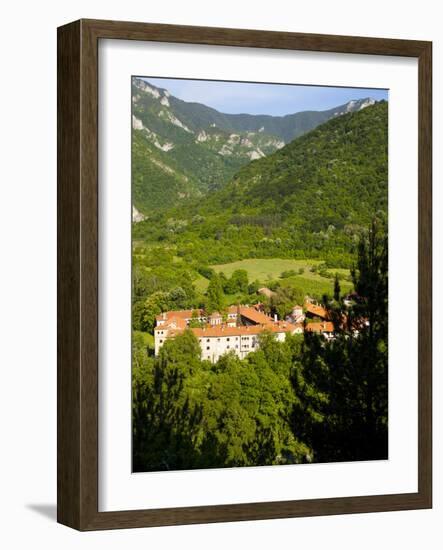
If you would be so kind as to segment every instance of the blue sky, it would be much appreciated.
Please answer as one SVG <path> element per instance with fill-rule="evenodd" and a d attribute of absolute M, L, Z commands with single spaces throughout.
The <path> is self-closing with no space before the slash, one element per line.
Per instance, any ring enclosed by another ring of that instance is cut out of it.
<path fill-rule="evenodd" d="M 144 79 L 158 87 L 166 88 L 173 95 L 183 100 L 202 103 L 225 113 L 238 113 L 283 115 L 306 110 L 325 110 L 345 103 L 349 100 L 370 97 L 377 100 L 388 99 L 388 90 L 379 89 L 345 88 L 318 86 L 246 83 L 217 81 L 187 80 L 143 77 Z"/>

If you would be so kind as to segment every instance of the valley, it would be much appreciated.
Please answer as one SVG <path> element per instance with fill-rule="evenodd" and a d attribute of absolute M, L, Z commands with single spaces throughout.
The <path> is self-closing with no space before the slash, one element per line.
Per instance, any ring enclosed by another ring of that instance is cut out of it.
<path fill-rule="evenodd" d="M 374 104 L 371 98 L 354 101 L 323 111 L 307 111 L 281 117 L 263 115 L 229 115 L 221 113 L 202 104 L 186 102 L 174 97 L 166 89 L 158 88 L 141 78 L 134 78 L 132 85 L 132 134 L 133 194 L 134 206 L 145 216 L 151 211 L 182 204 L 188 198 L 199 198 L 206 193 L 220 188 L 234 176 L 240 168 L 255 160 L 260 159 L 282 148 L 291 141 L 330 119 L 339 117 L 347 113 L 356 112 Z"/>
<path fill-rule="evenodd" d="M 387 459 L 387 333 L 388 102 L 367 98 L 352 100 L 331 109 L 298 112 L 284 116 L 225 114 L 200 103 L 184 101 L 144 79 L 134 77 L 132 91 L 132 179 L 133 201 L 132 246 L 132 388 L 133 471 L 152 471 Z"/>

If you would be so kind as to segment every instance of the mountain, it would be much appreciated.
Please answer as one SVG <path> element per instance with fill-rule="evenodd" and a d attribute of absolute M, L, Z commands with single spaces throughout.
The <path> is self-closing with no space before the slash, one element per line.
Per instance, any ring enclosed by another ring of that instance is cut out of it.
<path fill-rule="evenodd" d="M 388 104 L 384 100 L 361 110 L 333 118 L 268 156 L 251 162 L 240 170 L 230 182 L 197 201 L 188 201 L 185 208 L 175 207 L 156 219 L 156 224 L 140 223 L 134 233 L 135 237 L 165 243 L 177 248 L 182 256 L 197 259 L 203 264 L 225 263 L 244 258 L 288 257 L 333 258 L 335 267 L 349 260 L 349 252 L 361 227 L 367 227 L 375 216 L 384 218 L 387 212 L 388 200 Z"/>
<path fill-rule="evenodd" d="M 141 213 L 148 214 L 152 209 L 169 207 L 190 196 L 199 196 L 225 183 L 243 166 L 252 160 L 262 157 L 286 145 L 281 139 L 261 131 L 257 132 L 225 130 L 206 120 L 201 122 L 201 117 L 182 116 L 183 106 L 188 104 L 171 96 L 167 91 L 154 87 L 139 79 L 133 79 L 132 112 L 133 142 L 132 152 L 133 168 L 133 190 L 134 204 Z"/>
<path fill-rule="evenodd" d="M 251 163 L 241 169 L 232 180 L 219 191 L 207 197 L 206 209 L 229 209 L 240 214 L 248 211 L 261 214 L 279 212 L 285 217 L 312 232 L 325 230 L 332 225 L 336 229 L 341 229 L 350 224 L 367 224 L 377 211 L 387 211 L 388 151 L 388 103 L 384 101 L 372 105 L 363 111 L 351 113 L 332 119 L 293 141 L 282 149 L 267 157 Z"/>
<path fill-rule="evenodd" d="M 331 118 L 351 112 L 355 112 L 375 103 L 372 98 L 368 98 L 350 101 L 345 104 L 323 111 L 303 111 L 282 116 L 240 114 L 224 114 L 199 103 L 189 103 L 173 97 L 174 109 L 180 118 L 188 124 L 190 128 L 195 124 L 202 126 L 212 125 L 218 128 L 228 131 L 253 132 L 264 132 L 280 139 L 286 144 Z"/>
<path fill-rule="evenodd" d="M 183 101 L 171 95 L 167 90 L 156 87 L 140 78 L 134 78 L 132 84 L 132 125 L 133 129 L 132 150 L 134 207 L 143 215 L 148 215 L 154 209 L 170 207 L 189 197 L 201 197 L 209 191 L 219 189 L 236 174 L 238 170 L 253 160 L 263 158 L 280 149 L 291 140 L 309 131 L 329 119 L 360 110 L 375 103 L 373 99 L 356 100 L 326 111 L 307 111 L 280 117 L 264 115 L 234 114 L 224 114 L 202 104 Z"/>

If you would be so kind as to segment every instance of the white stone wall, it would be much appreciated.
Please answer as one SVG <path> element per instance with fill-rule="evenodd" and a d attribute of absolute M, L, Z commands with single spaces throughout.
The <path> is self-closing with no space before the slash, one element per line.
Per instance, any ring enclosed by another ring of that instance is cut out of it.
<path fill-rule="evenodd" d="M 208 360 L 215 362 L 224 354 L 233 351 L 240 356 L 241 343 L 240 336 L 226 336 L 212 337 L 214 336 L 207 337 L 203 336 L 199 338 L 200 345 L 202 352 L 202 359 Z"/>
<path fill-rule="evenodd" d="M 203 337 L 199 338 L 199 341 L 202 352 L 202 359 L 216 362 L 223 354 L 234 351 L 237 356 L 242 359 L 246 357 L 250 353 L 259 349 L 259 335 L 249 334 L 235 336 Z M 285 341 L 286 332 L 281 333 L 276 333 L 276 337 L 278 341 Z"/>
<path fill-rule="evenodd" d="M 198 338 L 201 349 L 201 358 L 215 363 L 223 354 L 234 351 L 237 356 L 242 359 L 246 357 L 249 353 L 259 349 L 259 335 L 253 334 L 246 334 L 231 336 L 226 335 L 216 336 L 202 336 Z M 167 338 L 168 334 L 168 328 L 163 329 L 160 325 L 154 333 L 155 355 L 157 356 L 161 347 Z M 277 341 L 282 342 L 285 340 L 286 332 L 280 332 L 275 334 Z"/>
<path fill-rule="evenodd" d="M 160 326 L 160 329 L 154 331 L 155 356 L 156 355 L 157 356 L 161 347 L 163 344 L 167 336 L 168 330 L 169 329 L 162 329 Z"/>

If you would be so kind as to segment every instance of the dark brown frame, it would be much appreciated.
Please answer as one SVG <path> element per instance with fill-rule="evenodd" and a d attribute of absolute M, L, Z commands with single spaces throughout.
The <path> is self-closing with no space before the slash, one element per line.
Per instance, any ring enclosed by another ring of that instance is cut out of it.
<path fill-rule="evenodd" d="M 80 20 L 58 28 L 58 457 L 58 522 L 80 530 L 92 530 L 279 518 L 432 508 L 432 372 L 431 368 L 432 276 L 432 80 L 432 42 L 421 41 L 260 31 L 91 20 Z M 418 440 L 418 493 L 207 506 L 108 512 L 98 512 L 98 185 L 98 40 L 118 39 L 362 54 L 416 57 L 419 65 L 418 171 L 419 267 Z"/>

